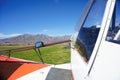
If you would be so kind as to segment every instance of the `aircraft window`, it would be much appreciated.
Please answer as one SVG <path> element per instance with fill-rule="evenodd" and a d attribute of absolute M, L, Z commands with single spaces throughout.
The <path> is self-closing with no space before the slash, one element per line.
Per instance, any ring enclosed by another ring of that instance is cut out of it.
<path fill-rule="evenodd" d="M 120 44 L 120 0 L 117 0 L 117 4 L 116 2 L 114 10 L 112 17 L 112 18 L 109 29 L 107 35 L 106 40 L 112 42 Z"/>
<path fill-rule="evenodd" d="M 92 5 L 89 9 L 90 9 L 86 15 L 87 15 L 83 23 L 82 24 L 84 25 L 80 26 L 79 25 L 80 29 L 78 32 L 78 36 L 75 44 L 74 45 L 77 50 L 81 56 L 82 56 L 85 61 L 88 61 L 89 60 L 94 48 L 97 38 L 99 33 L 100 27 L 104 13 L 107 0 L 95 0 Z"/>

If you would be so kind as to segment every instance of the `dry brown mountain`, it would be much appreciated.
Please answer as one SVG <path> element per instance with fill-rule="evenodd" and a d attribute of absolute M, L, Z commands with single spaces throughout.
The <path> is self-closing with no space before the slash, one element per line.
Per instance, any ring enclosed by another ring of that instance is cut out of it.
<path fill-rule="evenodd" d="M 55 37 L 42 34 L 35 35 L 29 34 L 23 34 L 25 35 L 16 36 L 18 37 L 13 37 L 5 39 L 0 39 L 0 45 L 14 45 L 25 44 L 30 45 L 35 43 L 36 42 L 41 41 L 45 43 L 45 44 L 48 43 L 57 42 L 61 41 L 68 40 L 70 39 L 71 35 L 57 36 L 55 36 Z"/>

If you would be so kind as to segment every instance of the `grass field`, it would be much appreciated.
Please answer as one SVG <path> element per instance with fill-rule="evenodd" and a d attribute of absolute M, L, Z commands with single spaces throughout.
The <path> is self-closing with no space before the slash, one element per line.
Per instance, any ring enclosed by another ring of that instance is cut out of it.
<path fill-rule="evenodd" d="M 63 47 L 68 46 L 70 45 L 67 43 L 63 43 L 65 44 L 59 44 L 51 46 L 40 48 L 42 55 L 43 58 L 45 63 L 52 64 L 59 64 L 66 63 L 70 62 L 70 49 L 66 49 Z M 10 55 L 13 57 L 24 59 L 29 60 L 40 62 L 41 62 L 39 58 L 35 52 L 34 50 L 29 50 L 27 51 L 17 52 Z M 22 47 L 24 46 L 0 46 L 0 50 L 5 50 L 12 49 Z"/>

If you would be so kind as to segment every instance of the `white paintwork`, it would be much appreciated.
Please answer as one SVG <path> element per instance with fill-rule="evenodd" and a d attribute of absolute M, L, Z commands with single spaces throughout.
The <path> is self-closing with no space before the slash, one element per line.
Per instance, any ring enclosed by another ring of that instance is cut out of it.
<path fill-rule="evenodd" d="M 119 60 L 120 58 L 120 53 L 119 55 L 120 49 L 120 45 L 113 43 L 105 41 L 103 41 L 100 48 L 96 59 L 92 69 L 91 73 L 89 77 L 90 77 L 90 80 L 120 80 L 120 68 L 119 70 L 120 66 L 120 62 Z"/>
<path fill-rule="evenodd" d="M 97 40 L 93 52 L 89 61 L 89 63 L 87 68 L 87 73 L 90 70 L 90 68 L 97 53 L 98 54 L 98 51 L 101 44 L 101 41 L 104 38 L 105 40 L 107 33 L 110 24 L 111 18 L 112 16 L 114 5 L 115 2 L 112 4 L 113 1 L 115 0 L 108 0 L 107 4 L 106 4 L 106 9 L 105 9 L 105 12 L 103 17 L 102 24 L 101 24 L 101 28 L 99 33 L 97 41 Z M 112 4 L 112 7 L 111 7 L 111 4 Z M 111 8 L 111 9 L 110 9 Z"/>
<path fill-rule="evenodd" d="M 30 73 L 17 79 L 18 80 L 46 80 L 46 78 L 51 68 L 58 68 L 62 69 L 71 70 L 71 64 L 69 63 L 64 64 L 54 65 L 53 65 L 40 69 Z"/>
<path fill-rule="evenodd" d="M 120 30 L 119 30 L 116 35 L 114 39 L 114 40 L 118 40 L 118 39 L 120 35 Z"/>
<path fill-rule="evenodd" d="M 85 77 L 85 72 L 87 69 L 87 65 L 86 61 L 85 63 L 83 59 L 75 49 L 71 49 L 71 54 L 72 52 L 71 57 L 71 65 L 73 76 L 75 80 L 83 80 Z"/>
<path fill-rule="evenodd" d="M 110 8 L 111 11 L 107 13 L 109 14 L 108 16 L 108 20 L 107 20 L 104 34 L 102 38 L 102 41 L 99 47 L 98 53 L 96 54 L 98 54 L 95 60 L 95 62 L 91 71 L 89 78 L 89 80 L 120 80 L 120 69 L 119 71 L 120 64 L 119 60 L 120 54 L 119 55 L 120 49 L 120 45 L 115 43 L 109 42 L 105 40 L 107 33 L 110 23 L 110 22 L 112 15 L 115 2 L 115 0 L 112 0 L 111 3 L 111 8 L 110 6 L 111 10 Z"/>
<path fill-rule="evenodd" d="M 64 63 L 66 64 L 62 64 L 54 65 L 54 68 L 58 68 L 63 69 L 71 70 L 71 63 Z"/>
<path fill-rule="evenodd" d="M 92 54 L 88 64 L 88 65 L 84 66 L 80 66 L 85 64 L 85 63 L 81 58 L 79 54 L 78 55 L 77 51 L 71 51 L 71 62 L 72 66 L 74 66 L 79 64 L 79 66 L 77 68 L 77 69 L 74 67 L 72 67 L 73 74 L 75 78 L 75 80 L 81 80 L 79 79 L 84 80 L 80 78 L 82 78 L 86 79 L 84 78 L 88 79 L 86 78 L 90 76 L 88 76 L 88 71 L 89 71 L 93 61 L 95 57 L 97 51 L 100 44 L 100 40 L 101 41 L 104 30 L 105 26 L 104 28 L 105 24 L 105 22 L 106 22 L 108 18 L 107 19 L 108 15 L 107 17 L 108 13 L 108 11 L 107 11 L 109 8 L 111 1 L 110 0 L 108 1 L 106 7 L 107 5 L 106 9 L 106 13 L 104 15 L 103 20 L 101 26 L 100 32 L 98 36 L 98 38 L 96 42 L 95 47 Z M 78 71 L 83 72 L 81 74 L 79 73 L 78 72 Z M 77 39 L 76 36 L 75 39 Z"/>
<path fill-rule="evenodd" d="M 102 35 L 104 31 L 105 21 L 106 23 L 107 17 L 106 15 L 108 15 L 107 11 L 104 15 L 101 26 L 100 30 L 97 41 L 96 42 L 95 46 L 90 59 L 89 62 L 87 69 L 88 72 L 92 64 L 95 57 L 97 51 L 100 44 L 101 38 L 102 40 Z M 107 6 L 106 4 L 107 7 L 110 3 L 111 2 L 107 2 Z M 106 11 L 110 8 L 106 7 Z M 111 0 L 109 0 L 109 1 L 110 1 Z M 87 74 L 87 73 L 86 72 L 86 74 Z"/>
<path fill-rule="evenodd" d="M 52 67 L 54 66 L 49 66 L 44 68 L 43 68 L 35 71 L 24 76 L 17 79 L 18 80 L 45 80 L 47 76 L 49 71 L 51 68 Z"/>
<path fill-rule="evenodd" d="M 112 16 L 116 0 L 108 0 L 107 3 L 104 15 L 101 26 L 100 32 L 98 36 L 97 43 L 96 41 L 95 47 L 91 56 L 89 63 L 85 65 L 84 61 L 83 61 L 81 56 L 79 55 L 75 49 L 71 49 L 71 59 L 72 69 L 73 75 L 75 80 L 120 80 L 120 63 L 119 58 L 120 60 L 120 53 L 119 55 L 120 49 L 120 45 L 115 43 L 109 42 L 105 40 L 106 38 L 107 33 L 110 25 L 110 23 Z M 90 73 L 87 72 L 91 71 L 90 72 Z M 118 33 L 120 33 L 119 31 Z"/>

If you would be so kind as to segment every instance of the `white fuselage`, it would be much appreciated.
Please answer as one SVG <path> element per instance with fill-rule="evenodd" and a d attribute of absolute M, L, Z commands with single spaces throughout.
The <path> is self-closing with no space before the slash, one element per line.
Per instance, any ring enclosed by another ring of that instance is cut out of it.
<path fill-rule="evenodd" d="M 119 58 L 120 60 L 120 53 L 119 55 L 120 49 L 120 44 L 117 44 L 113 42 L 107 41 L 106 39 L 111 21 L 115 7 L 115 4 L 117 0 L 108 0 L 106 4 L 106 5 L 103 18 L 102 19 L 101 27 L 99 33 L 96 43 L 91 56 L 88 62 L 85 62 L 84 60 L 75 48 L 71 48 L 71 59 L 72 71 L 74 79 L 75 80 L 120 80 L 120 63 Z M 74 42 L 77 37 L 72 37 L 73 41 L 71 45 L 72 45 L 73 47 L 75 42 Z M 118 37 L 118 33 L 117 36 L 115 37 Z"/>

